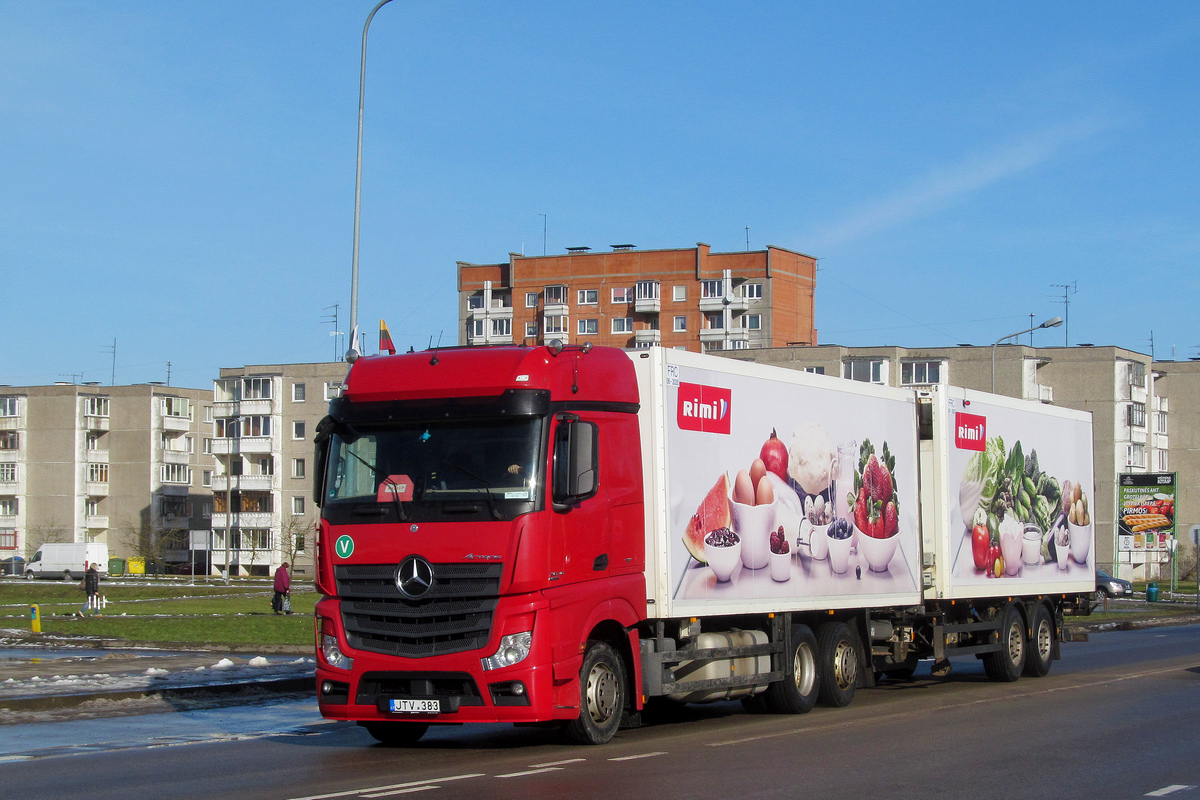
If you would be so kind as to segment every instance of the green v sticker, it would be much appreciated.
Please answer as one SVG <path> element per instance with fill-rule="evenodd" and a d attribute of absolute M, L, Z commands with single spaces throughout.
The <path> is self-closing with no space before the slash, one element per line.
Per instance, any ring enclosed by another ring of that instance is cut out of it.
<path fill-rule="evenodd" d="M 335 555 L 341 558 L 348 558 L 352 555 L 355 546 L 352 538 L 348 535 L 342 535 L 336 541 L 334 546 L 335 550 Z"/>

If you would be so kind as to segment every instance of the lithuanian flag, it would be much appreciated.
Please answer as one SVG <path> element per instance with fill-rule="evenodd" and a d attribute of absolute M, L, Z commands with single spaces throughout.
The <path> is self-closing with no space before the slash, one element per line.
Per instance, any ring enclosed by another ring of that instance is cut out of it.
<path fill-rule="evenodd" d="M 389 354 L 394 355 L 396 351 L 387 326 L 383 319 L 380 320 L 379 341 L 379 348 L 380 352 L 386 350 Z"/>

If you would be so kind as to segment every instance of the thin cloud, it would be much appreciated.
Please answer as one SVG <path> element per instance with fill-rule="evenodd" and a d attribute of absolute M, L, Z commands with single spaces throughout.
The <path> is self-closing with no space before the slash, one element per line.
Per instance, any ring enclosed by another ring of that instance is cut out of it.
<path fill-rule="evenodd" d="M 845 219 L 816 234 L 817 250 L 826 250 L 896 226 L 935 212 L 995 183 L 1029 170 L 1053 159 L 1073 144 L 1083 141 L 1111 127 L 1107 122 L 1086 121 L 1046 129 L 1006 144 L 984 155 L 970 158 L 947 168 L 937 170 L 884 199 L 864 207 Z"/>

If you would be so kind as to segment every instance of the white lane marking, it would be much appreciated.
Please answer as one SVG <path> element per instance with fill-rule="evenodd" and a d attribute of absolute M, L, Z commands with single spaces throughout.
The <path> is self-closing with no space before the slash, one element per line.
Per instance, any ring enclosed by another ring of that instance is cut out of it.
<path fill-rule="evenodd" d="M 359 795 L 371 797 L 368 793 L 384 793 L 394 790 L 460 780 L 479 777 L 484 777 L 484 773 L 471 773 L 398 784 L 370 787 L 298 798 L 293 798 L 289 800 L 326 800 L 333 798 L 345 797 Z"/>
<path fill-rule="evenodd" d="M 1146 793 L 1144 796 L 1153 797 L 1159 797 L 1168 795 L 1180 791 L 1197 788 L 1193 785 L 1170 785 L 1154 791 Z"/>
<path fill-rule="evenodd" d="M 428 790 L 432 790 L 442 788 L 438 785 L 433 785 L 427 784 L 408 788 L 379 793 L 365 794 L 360 796 L 367 798 L 377 798 L 395 795 L 418 792 Z"/>
<path fill-rule="evenodd" d="M 585 762 L 587 760 L 583 758 L 573 758 L 559 761 L 530 765 L 530 768 L 537 768 L 561 766 L 567 765 L 575 763 Z"/>
<path fill-rule="evenodd" d="M 539 774 L 555 771 L 561 771 L 563 767 L 547 767 L 539 769 L 532 769 L 513 773 L 501 774 L 494 776 L 497 778 L 509 778 L 520 777 Z"/>
<path fill-rule="evenodd" d="M 656 752 L 620 757 L 609 758 L 608 761 L 626 761 L 654 757 L 668 754 L 663 751 L 656 751 Z"/>

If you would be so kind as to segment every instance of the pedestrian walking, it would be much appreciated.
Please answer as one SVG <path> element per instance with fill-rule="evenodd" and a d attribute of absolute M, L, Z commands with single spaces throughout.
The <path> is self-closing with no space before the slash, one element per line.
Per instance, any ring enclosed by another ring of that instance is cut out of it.
<path fill-rule="evenodd" d="M 274 593 L 272 604 L 274 614 L 278 615 L 282 612 L 288 614 L 292 613 L 290 605 L 290 577 L 288 572 L 289 562 L 283 562 L 275 573 L 274 584 Z"/>
<path fill-rule="evenodd" d="M 99 575 L 95 563 L 91 563 L 85 573 L 83 584 L 86 596 L 85 606 L 82 610 L 85 614 L 90 610 L 94 613 L 99 614 Z"/>

